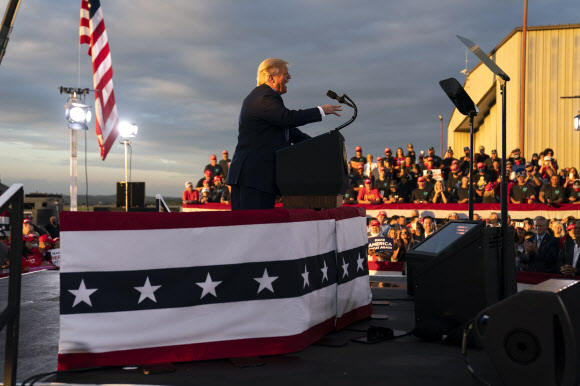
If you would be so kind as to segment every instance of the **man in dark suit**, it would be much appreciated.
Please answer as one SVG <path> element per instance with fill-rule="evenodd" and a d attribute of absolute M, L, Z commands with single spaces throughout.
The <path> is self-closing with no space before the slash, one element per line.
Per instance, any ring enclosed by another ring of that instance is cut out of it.
<path fill-rule="evenodd" d="M 534 220 L 534 228 L 536 232 L 536 236 L 525 241 L 524 246 L 525 252 L 522 259 L 524 263 L 528 265 L 528 271 L 552 273 L 558 273 L 559 240 L 547 233 L 547 228 L 548 224 L 546 219 L 541 216 L 537 216 Z"/>
<path fill-rule="evenodd" d="M 576 222 L 574 230 L 574 235 L 575 239 L 571 239 L 566 241 L 563 245 L 559 257 L 559 261 L 560 273 L 564 275 L 574 276 L 580 274 L 580 220 Z"/>
<path fill-rule="evenodd" d="M 287 68 L 288 64 L 285 60 L 271 58 L 262 62 L 258 69 L 258 86 L 244 99 L 239 118 L 238 143 L 229 169 L 226 183 L 231 186 L 232 210 L 255 209 L 268 209 L 274 207 L 277 192 L 275 156 L 276 150 L 310 138 L 307 134 L 302 133 L 297 127 L 314 122 L 321 121 L 323 116 L 330 114 L 341 116 L 336 112 L 342 110 L 340 105 L 325 105 L 303 110 L 290 110 L 285 107 L 281 95 L 287 92 L 286 84 L 291 78 Z"/>

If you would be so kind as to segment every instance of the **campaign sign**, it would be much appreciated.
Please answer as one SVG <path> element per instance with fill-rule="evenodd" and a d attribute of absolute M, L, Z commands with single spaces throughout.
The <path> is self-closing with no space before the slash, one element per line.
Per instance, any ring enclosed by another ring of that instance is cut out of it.
<path fill-rule="evenodd" d="M 58 249 L 54 249 L 50 251 L 51 255 L 52 262 L 55 266 L 60 268 L 60 248 Z"/>
<path fill-rule="evenodd" d="M 443 181 L 442 169 L 431 169 L 433 178 L 433 180 L 438 181 Z M 423 170 L 423 176 L 426 176 L 427 172 L 427 170 Z"/>
<path fill-rule="evenodd" d="M 393 250 L 393 239 L 391 238 L 380 236 L 375 237 L 368 237 L 368 249 L 371 250 L 371 249 L 375 250 L 375 253 L 383 253 L 392 254 Z"/>

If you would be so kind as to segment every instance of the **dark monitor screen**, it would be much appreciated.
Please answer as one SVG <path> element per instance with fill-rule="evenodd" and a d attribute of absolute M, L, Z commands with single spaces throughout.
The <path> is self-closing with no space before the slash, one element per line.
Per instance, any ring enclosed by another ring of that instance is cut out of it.
<path fill-rule="evenodd" d="M 419 252 L 423 252 L 437 254 L 457 240 L 463 235 L 470 231 L 470 230 L 478 225 L 475 223 L 449 223 L 435 234 L 421 243 L 412 250 Z"/>

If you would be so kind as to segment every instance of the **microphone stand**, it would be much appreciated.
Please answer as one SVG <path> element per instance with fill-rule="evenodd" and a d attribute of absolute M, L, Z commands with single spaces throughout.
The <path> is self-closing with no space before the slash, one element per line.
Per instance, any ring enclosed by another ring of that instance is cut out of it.
<path fill-rule="evenodd" d="M 339 131 L 345 127 L 349 125 L 354 122 L 354 121 L 357 117 L 358 113 L 358 110 L 356 105 L 352 99 L 345 94 L 340 98 L 342 98 L 348 100 L 349 102 L 344 101 L 344 104 L 348 105 L 354 109 L 354 113 L 350 120 L 341 125 L 334 129 L 334 130 Z"/>

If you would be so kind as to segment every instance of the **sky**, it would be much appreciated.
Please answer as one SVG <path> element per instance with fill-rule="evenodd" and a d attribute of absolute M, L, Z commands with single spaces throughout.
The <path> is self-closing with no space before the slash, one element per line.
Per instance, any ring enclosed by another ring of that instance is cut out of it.
<path fill-rule="evenodd" d="M 439 0 L 389 1 L 297 0 L 291 1 L 101 0 L 112 58 L 114 88 L 119 118 L 139 125 L 139 135 L 131 141 L 133 150 L 131 180 L 146 182 L 146 195 L 181 196 L 186 181 L 198 181 L 212 153 L 220 157 L 225 148 L 233 155 L 237 139 L 237 120 L 243 99 L 256 86 L 256 70 L 262 60 L 275 56 L 291 62 L 288 93 L 283 96 L 287 108 L 302 109 L 334 102 L 325 96 L 328 89 L 349 95 L 359 107 L 358 119 L 344 130 L 349 156 L 359 144 L 365 154 L 382 155 L 385 147 L 404 147 L 411 141 L 417 151 L 440 147 L 440 114 L 444 120 L 444 137 L 453 106 L 437 83 L 452 76 L 464 83 L 465 48 L 455 35 L 470 38 L 488 53 L 515 28 L 522 25 L 524 0 Z M 63 114 L 67 96 L 59 93 L 58 86 L 93 88 L 91 61 L 85 44 L 79 49 L 80 0 L 22 0 L 0 69 L 0 180 L 3 184 L 24 183 L 25 192 L 69 193 L 70 134 Z M 93 121 L 86 135 L 88 194 L 115 194 L 115 182 L 124 180 L 124 146 L 116 142 L 105 161 L 101 161 Z M 531 0 L 528 6 L 528 26 L 579 23 L 580 0 Z M 314 136 L 331 130 L 349 119 L 353 111 L 346 106 L 342 117 L 326 116 L 322 122 L 303 126 L 302 131 Z M 85 194 L 85 132 L 79 134 L 78 155 L 78 194 Z M 477 65 L 477 59 L 469 52 L 468 69 Z M 0 13 L 5 11 L 7 0 L 0 0 Z M 92 94 L 85 103 L 95 105 Z"/>

